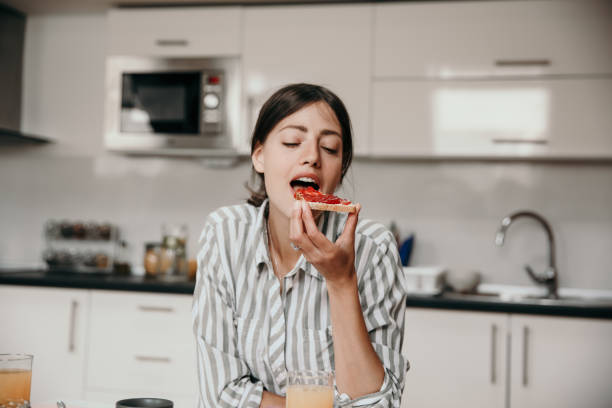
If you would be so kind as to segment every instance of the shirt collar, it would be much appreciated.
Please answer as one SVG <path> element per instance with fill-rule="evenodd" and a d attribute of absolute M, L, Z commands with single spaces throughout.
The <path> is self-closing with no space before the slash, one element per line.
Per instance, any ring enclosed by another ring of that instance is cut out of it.
<path fill-rule="evenodd" d="M 264 269 L 259 267 L 262 263 L 268 265 L 270 259 L 268 247 L 267 224 L 267 218 L 269 201 L 267 198 L 260 206 L 257 214 L 255 226 L 253 230 L 253 235 L 250 242 L 256 239 L 257 245 L 255 255 L 255 261 L 259 271 Z M 331 227 L 337 225 L 340 220 L 340 224 L 346 221 L 346 214 L 342 214 L 334 212 L 325 211 L 319 220 L 318 228 L 330 241 L 334 242 L 337 238 L 338 232 L 334 233 L 335 228 Z M 301 255 L 293 269 L 288 276 L 294 274 L 299 268 L 317 279 L 323 279 L 322 275 L 318 272 L 316 268 Z M 343 220 L 337 218 L 344 216 Z"/>

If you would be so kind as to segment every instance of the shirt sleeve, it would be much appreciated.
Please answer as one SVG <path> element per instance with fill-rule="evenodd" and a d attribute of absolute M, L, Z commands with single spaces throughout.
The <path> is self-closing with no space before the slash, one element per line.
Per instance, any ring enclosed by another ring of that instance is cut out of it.
<path fill-rule="evenodd" d="M 197 257 L 198 269 L 192 309 L 193 328 L 196 339 L 198 379 L 199 385 L 199 407 L 249 407 L 258 408 L 261 402 L 264 384 L 252 377 L 247 364 L 239 357 L 233 308 L 234 298 L 226 276 L 213 225 L 207 223 L 200 237 L 202 247 Z"/>
<path fill-rule="evenodd" d="M 339 406 L 343 406 L 387 408 L 399 408 L 400 406 L 405 374 L 409 368 L 409 363 L 401 353 L 407 292 L 405 279 L 394 238 L 390 232 L 386 231 L 381 238 L 382 242 L 377 245 L 371 256 L 361 254 L 366 260 L 364 270 L 359 279 L 359 288 L 360 300 L 367 330 L 374 349 L 382 362 L 385 372 L 383 384 L 378 392 L 350 400 L 345 394 L 338 397 Z"/>

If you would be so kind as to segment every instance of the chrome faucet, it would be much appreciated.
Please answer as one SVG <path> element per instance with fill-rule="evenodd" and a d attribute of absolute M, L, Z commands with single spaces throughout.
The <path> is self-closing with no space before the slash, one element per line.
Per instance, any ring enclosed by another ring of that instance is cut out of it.
<path fill-rule="evenodd" d="M 533 281 L 539 284 L 547 285 L 547 298 L 558 298 L 558 274 L 555 259 L 555 249 L 553 232 L 548 222 L 540 215 L 534 212 L 526 210 L 522 210 L 513 213 L 502 219 L 500 227 L 496 235 L 495 242 L 497 246 L 502 246 L 504 242 L 506 232 L 509 227 L 517 218 L 524 217 L 529 217 L 538 221 L 543 227 L 546 232 L 548 238 L 549 260 L 549 265 L 543 275 L 537 275 L 529 265 L 525 265 L 525 270 Z"/>

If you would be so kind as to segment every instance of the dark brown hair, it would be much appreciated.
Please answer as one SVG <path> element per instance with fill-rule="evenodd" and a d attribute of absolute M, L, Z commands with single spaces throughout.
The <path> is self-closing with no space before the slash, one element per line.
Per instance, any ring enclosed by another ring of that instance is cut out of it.
<path fill-rule="evenodd" d="M 286 117 L 313 103 L 324 102 L 332 109 L 340 125 L 342 134 L 342 161 L 341 182 L 351 164 L 353 151 L 351 123 L 347 110 L 339 97 L 329 90 L 321 86 L 304 83 L 299 83 L 285 86 L 274 93 L 264 104 L 261 109 L 253 132 L 251 144 L 251 154 L 255 151 L 256 147 L 265 143 L 268 135 L 277 124 Z M 267 197 L 265 188 L 264 175 L 256 172 L 253 167 L 250 182 L 246 186 L 251 195 L 247 202 L 255 206 L 260 206 Z"/>

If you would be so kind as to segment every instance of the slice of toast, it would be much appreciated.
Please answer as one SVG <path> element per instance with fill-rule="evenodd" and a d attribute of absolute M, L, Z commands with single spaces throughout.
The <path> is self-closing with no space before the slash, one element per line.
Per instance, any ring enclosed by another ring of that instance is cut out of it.
<path fill-rule="evenodd" d="M 356 204 L 330 204 L 318 202 L 313 202 L 305 200 L 308 203 L 311 209 L 315 210 L 328 211 L 345 212 L 352 213 L 356 211 Z"/>
<path fill-rule="evenodd" d="M 342 199 L 333 195 L 328 195 L 315 190 L 311 186 L 306 189 L 296 191 L 294 198 L 297 200 L 301 200 L 306 201 L 313 210 L 327 211 L 346 212 L 352 213 L 356 211 L 356 205 L 347 200 Z M 328 201 L 334 201 L 336 203 L 322 202 L 321 198 L 324 198 Z M 312 197 L 312 201 L 308 199 Z"/>

